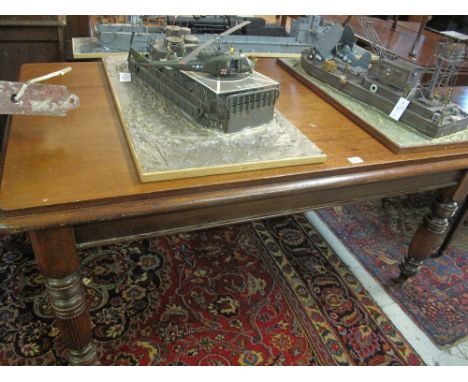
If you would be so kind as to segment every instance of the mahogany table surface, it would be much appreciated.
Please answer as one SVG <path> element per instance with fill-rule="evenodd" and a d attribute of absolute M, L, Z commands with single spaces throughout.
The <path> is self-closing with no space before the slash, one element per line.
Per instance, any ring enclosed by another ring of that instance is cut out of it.
<path fill-rule="evenodd" d="M 103 67 L 101 62 L 29 64 L 22 67 L 20 79 L 26 80 L 70 65 L 73 69 L 68 75 L 48 81 L 68 86 L 69 91 L 80 97 L 80 107 L 64 117 L 36 116 L 14 116 L 11 121 L 0 193 L 0 232 L 6 233 L 110 220 L 153 213 L 166 213 L 206 208 L 224 205 L 226 213 L 232 221 L 239 220 L 241 215 L 251 217 L 274 214 L 275 207 L 280 213 L 348 201 L 363 197 L 455 186 L 468 167 L 468 153 L 466 149 L 456 148 L 406 154 L 395 154 L 279 67 L 273 59 L 259 59 L 256 70 L 280 82 L 280 96 L 276 107 L 328 155 L 324 163 L 148 183 L 140 183 L 119 119 Z M 307 206 L 304 191 L 322 190 Z M 349 157 L 361 157 L 364 163 L 351 164 Z M 292 199 L 287 206 L 281 207 L 281 203 L 289 194 Z M 236 203 L 244 202 L 242 212 L 235 212 Z M 467 96 L 463 91 L 460 100 Z M 333 189 L 334 194 L 326 194 Z M 222 209 L 211 214 L 219 214 Z"/>

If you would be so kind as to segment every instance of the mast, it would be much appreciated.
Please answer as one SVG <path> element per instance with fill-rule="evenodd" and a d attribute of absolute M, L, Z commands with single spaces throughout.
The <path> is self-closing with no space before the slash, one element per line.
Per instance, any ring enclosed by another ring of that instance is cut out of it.
<path fill-rule="evenodd" d="M 430 79 L 422 85 L 422 96 L 428 101 L 433 104 L 446 105 L 450 102 L 454 86 L 456 85 L 459 69 L 461 64 L 467 56 L 468 46 L 468 36 L 459 33 L 449 32 L 445 32 L 446 40 L 439 41 L 438 45 L 432 58 L 427 65 L 424 74 Z"/>
<path fill-rule="evenodd" d="M 357 17 L 363 29 L 365 36 L 369 41 L 372 47 L 379 57 L 381 59 L 385 58 L 385 54 L 382 43 L 372 24 L 372 21 L 366 16 L 361 15 Z"/>

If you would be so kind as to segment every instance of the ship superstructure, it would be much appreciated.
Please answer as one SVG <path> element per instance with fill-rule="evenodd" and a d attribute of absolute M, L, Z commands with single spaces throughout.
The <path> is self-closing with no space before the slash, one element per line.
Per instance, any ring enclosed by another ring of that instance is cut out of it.
<path fill-rule="evenodd" d="M 147 51 L 141 52 L 131 46 L 128 61 L 130 71 L 149 85 L 158 94 L 173 104 L 191 120 L 201 126 L 220 130 L 226 133 L 231 133 L 268 123 L 273 119 L 274 106 L 279 95 L 279 83 L 253 70 L 253 63 L 242 54 L 231 50 L 226 52 L 217 43 L 222 36 L 230 34 L 226 32 L 201 45 L 191 34 L 189 29 L 175 26 L 167 28 L 163 38 L 148 45 Z"/>

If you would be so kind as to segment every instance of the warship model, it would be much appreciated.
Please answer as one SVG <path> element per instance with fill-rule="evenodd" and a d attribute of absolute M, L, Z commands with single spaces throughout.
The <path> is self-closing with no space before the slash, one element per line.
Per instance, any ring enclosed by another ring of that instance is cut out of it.
<path fill-rule="evenodd" d="M 291 20 L 290 34 L 277 32 L 272 26 L 255 22 L 258 27 L 250 29 L 246 26 L 242 28 L 243 34 L 230 34 L 225 36 L 220 43 L 226 49 L 232 48 L 247 53 L 282 55 L 298 55 L 310 45 L 310 32 L 313 16 L 305 16 Z M 133 47 L 137 49 L 144 49 L 150 41 L 165 39 L 166 26 L 146 25 L 137 17 L 132 17 L 132 22 L 123 24 L 97 24 L 95 33 L 102 48 L 113 51 L 127 51 L 132 35 L 134 32 Z M 213 39 L 213 34 L 209 31 L 219 31 L 244 18 L 233 16 L 200 17 L 193 22 L 186 21 L 184 17 L 175 17 L 167 16 L 164 22 L 170 27 L 177 27 L 191 30 L 191 34 L 196 37 L 202 43 Z M 246 21 L 252 21 L 248 17 Z"/>
<path fill-rule="evenodd" d="M 432 60 L 425 68 L 384 51 L 375 31 L 367 18 L 362 17 L 360 21 L 369 38 L 377 56 L 375 61 L 369 51 L 365 51 L 358 55 L 353 51 L 357 40 L 351 27 L 329 22 L 318 16 L 314 16 L 312 22 L 310 47 L 304 50 L 301 55 L 301 66 L 307 74 L 366 104 L 373 106 L 394 119 L 405 123 L 428 137 L 436 138 L 452 134 L 468 128 L 468 115 L 455 104 L 451 100 L 459 66 L 466 57 L 467 49 L 466 42 L 452 38 L 439 42 Z"/>
<path fill-rule="evenodd" d="M 219 40 L 241 28 L 250 21 L 246 21 L 211 39 L 200 45 L 198 39 L 190 33 L 190 29 L 173 26 L 166 27 L 164 38 L 149 44 L 145 52 L 141 52 L 134 48 L 131 39 L 128 60 L 129 69 L 132 74 L 145 82 L 158 94 L 173 104 L 192 121 L 201 126 L 220 130 L 226 133 L 231 133 L 270 122 L 273 118 L 275 102 L 279 96 L 279 84 L 267 77 L 253 70 L 253 63 L 241 53 L 223 50 L 219 44 Z"/>

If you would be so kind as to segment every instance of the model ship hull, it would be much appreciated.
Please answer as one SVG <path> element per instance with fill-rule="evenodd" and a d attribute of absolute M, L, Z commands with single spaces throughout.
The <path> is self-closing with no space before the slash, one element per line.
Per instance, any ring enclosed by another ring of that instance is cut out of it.
<path fill-rule="evenodd" d="M 330 85 L 340 91 L 362 102 L 373 106 L 389 116 L 401 96 L 389 87 L 382 84 L 377 85 L 367 77 L 361 78 L 357 81 L 353 80 L 346 80 L 345 82 L 341 76 L 323 69 L 320 63 L 308 58 L 307 51 L 301 55 L 301 66 L 307 74 L 321 81 Z M 467 128 L 468 122 L 466 118 L 442 125 L 433 122 L 432 117 L 435 111 L 416 102 L 410 102 L 406 109 L 399 120 L 407 124 L 426 136 L 436 138 L 452 134 Z"/>
<path fill-rule="evenodd" d="M 228 36 L 223 39 L 222 45 L 228 48 L 233 47 L 237 51 L 241 51 L 247 53 L 251 53 L 269 55 L 282 55 L 286 56 L 291 55 L 299 56 L 300 52 L 307 48 L 309 44 L 299 42 L 292 37 L 247 36 L 235 35 L 233 36 Z M 99 41 L 102 46 L 113 51 L 124 51 L 128 50 L 132 33 L 131 31 L 106 32 L 99 33 Z M 149 33 L 143 32 L 135 35 L 132 46 L 137 49 L 142 49 L 146 47 L 150 41 L 158 40 L 164 37 L 164 32 Z M 212 38 L 212 35 L 206 34 L 193 34 L 202 43 Z"/>
<path fill-rule="evenodd" d="M 203 127 L 220 130 L 226 133 L 233 133 L 244 129 L 258 126 L 269 122 L 273 119 L 274 111 L 274 106 L 279 95 L 279 84 L 260 74 L 254 72 L 250 77 L 232 84 L 229 90 L 223 89 L 229 85 L 217 79 L 203 76 L 198 73 L 186 72 L 165 67 L 145 66 L 145 57 L 131 48 L 129 60 L 129 70 L 152 88 L 158 95 L 163 97 L 174 105 L 190 120 Z M 256 87 L 255 80 L 258 76 L 261 80 Z"/>

